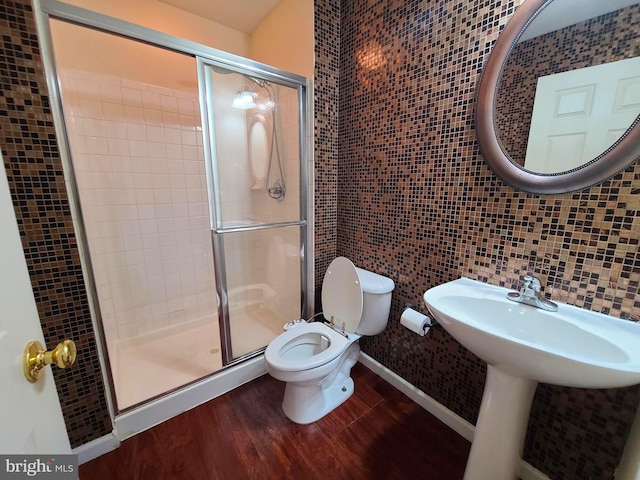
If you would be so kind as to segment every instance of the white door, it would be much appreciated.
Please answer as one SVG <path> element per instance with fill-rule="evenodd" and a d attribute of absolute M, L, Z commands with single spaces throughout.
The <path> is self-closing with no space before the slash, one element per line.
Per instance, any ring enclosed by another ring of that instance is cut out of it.
<path fill-rule="evenodd" d="M 570 170 L 587 162 L 601 154 L 624 133 L 640 113 L 640 57 L 628 59 L 542 77 L 538 79 L 524 168 L 541 173 L 555 173 Z"/>
<path fill-rule="evenodd" d="M 35 383 L 29 383 L 23 375 L 22 358 L 23 351 L 28 342 L 36 340 L 45 345 L 21 244 L 5 171 L 0 153 L 0 268 L 0 433 L 0 453 L 5 454 L 65 454 L 71 451 L 50 366 L 46 366 L 40 379 Z"/>

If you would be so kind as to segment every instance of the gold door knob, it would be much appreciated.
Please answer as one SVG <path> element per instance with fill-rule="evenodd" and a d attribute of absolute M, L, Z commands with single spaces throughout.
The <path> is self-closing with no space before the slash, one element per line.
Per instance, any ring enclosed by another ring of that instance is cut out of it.
<path fill-rule="evenodd" d="M 29 342 L 25 348 L 23 358 L 23 368 L 25 377 L 29 382 L 34 383 L 40 378 L 41 372 L 43 367 L 50 364 L 54 364 L 61 368 L 66 368 L 74 364 L 76 357 L 76 346 L 72 340 L 65 340 L 58 344 L 54 350 L 50 351 L 46 351 L 40 342 L 37 341 Z"/>

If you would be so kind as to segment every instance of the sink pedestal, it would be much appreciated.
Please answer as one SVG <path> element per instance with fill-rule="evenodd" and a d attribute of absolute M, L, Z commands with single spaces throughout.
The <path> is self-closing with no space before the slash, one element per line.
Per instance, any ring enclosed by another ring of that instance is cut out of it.
<path fill-rule="evenodd" d="M 475 428 L 472 445 L 465 471 L 464 480 L 516 480 L 523 450 L 531 406 L 538 382 L 507 373 L 492 365 L 488 365 L 485 386 L 477 423 Z"/>

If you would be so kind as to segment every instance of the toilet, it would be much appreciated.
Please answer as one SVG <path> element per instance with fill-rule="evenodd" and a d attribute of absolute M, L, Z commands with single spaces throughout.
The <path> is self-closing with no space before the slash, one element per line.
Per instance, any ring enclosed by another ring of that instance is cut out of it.
<path fill-rule="evenodd" d="M 269 344 L 265 352 L 266 369 L 271 376 L 286 383 L 282 408 L 286 416 L 295 423 L 308 424 L 318 420 L 347 400 L 354 391 L 354 383 L 350 376 L 351 367 L 357 362 L 360 352 L 358 341 L 362 335 L 375 335 L 381 333 L 387 325 L 394 282 L 389 278 L 357 267 L 346 257 L 338 257 L 331 262 L 323 279 L 322 292 L 323 315 L 330 323 L 316 322 L 308 323 L 302 322 L 282 333 Z"/>

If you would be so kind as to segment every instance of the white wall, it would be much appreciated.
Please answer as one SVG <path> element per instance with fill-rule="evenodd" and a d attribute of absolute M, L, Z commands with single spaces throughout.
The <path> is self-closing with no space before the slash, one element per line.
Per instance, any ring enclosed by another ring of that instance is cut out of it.
<path fill-rule="evenodd" d="M 220 74 L 213 72 L 212 76 L 213 96 L 215 138 L 213 140 L 220 178 L 220 194 L 223 206 L 222 211 L 222 222 L 236 221 L 250 218 L 249 195 L 249 188 L 250 180 L 247 162 L 247 142 L 243 141 L 247 137 L 245 118 L 245 111 L 232 107 L 233 99 L 235 95 L 240 89 L 245 80 L 241 75 L 236 73 Z"/>
<path fill-rule="evenodd" d="M 64 69 L 60 73 L 62 96 L 85 225 L 107 340 L 126 338 L 168 326 L 215 314 L 215 288 L 206 180 L 197 92 L 173 90 L 109 76 Z M 264 188 L 251 190 L 252 178 L 248 166 L 245 112 L 230 107 L 238 79 L 231 75 L 221 75 L 216 84 L 216 148 L 222 181 L 223 215 L 224 220 L 289 221 L 298 219 L 299 191 L 298 123 L 295 95 L 281 95 L 282 102 L 278 110 L 281 160 L 284 167 L 287 192 L 283 203 L 269 198 Z M 299 232 L 294 228 L 227 236 L 227 273 L 231 308 L 268 299 L 268 306 L 281 313 L 284 320 L 299 316 Z M 241 289 L 252 284 L 269 285 L 269 289 Z M 265 124 L 270 141 L 272 124 Z M 267 299 L 262 296 L 268 291 L 277 294 Z M 274 157 L 272 169 L 277 169 Z"/>
<path fill-rule="evenodd" d="M 272 223 L 299 220 L 300 214 L 299 206 L 300 192 L 299 184 L 300 166 L 300 149 L 299 134 L 300 120 L 298 116 L 298 102 L 296 89 L 275 85 L 277 100 L 275 121 L 277 132 L 278 147 L 276 150 L 274 143 L 276 139 L 273 135 L 274 122 L 273 111 L 261 112 L 248 117 L 249 123 L 260 120 L 264 124 L 268 139 L 268 150 L 267 157 L 271 157 L 271 174 L 269 186 L 273 185 L 273 180 L 279 177 L 279 171 L 277 157 L 279 156 L 283 169 L 286 187 L 286 195 L 282 201 L 278 202 L 268 197 L 263 189 L 251 189 L 253 216 L 264 222 Z"/>
<path fill-rule="evenodd" d="M 251 33 L 248 56 L 253 59 L 309 78 L 313 78 L 315 61 L 314 52 L 314 7 L 313 0 L 285 0 Z"/>
<path fill-rule="evenodd" d="M 193 41 L 237 55 L 248 56 L 249 52 L 249 37 L 243 33 L 207 19 L 177 8 L 156 0 L 67 0 L 67 3 L 146 27 L 178 37 Z"/>
<path fill-rule="evenodd" d="M 314 71 L 314 11 L 313 0 L 284 0 L 249 36 L 239 31 L 156 0 L 69 0 L 66 2 L 74 5 L 211 47 L 248 58 L 307 77 L 312 79 Z M 71 61 L 75 58 L 85 66 L 91 62 L 91 43 L 80 41 L 72 36 L 68 38 L 67 50 Z M 139 55 L 132 55 L 132 71 L 138 70 L 140 59 Z M 151 69 L 155 68 L 153 62 L 144 61 L 144 65 Z M 101 65 L 97 63 L 93 66 L 100 72 Z"/>
<path fill-rule="evenodd" d="M 196 66 L 193 57 L 150 47 L 143 43 L 53 20 L 52 31 L 55 40 L 56 62 L 66 68 L 116 76 L 151 85 L 162 85 L 168 88 L 183 90 L 197 89 L 196 76 Z M 243 33 L 155 0 L 70 0 L 71 4 L 181 38 L 197 42 L 207 46 L 245 57 L 249 54 L 249 37 Z"/>
<path fill-rule="evenodd" d="M 300 190 L 299 181 L 300 168 L 298 103 L 296 89 L 274 85 L 277 95 L 276 120 L 278 131 L 279 153 L 272 149 L 273 116 L 271 110 L 241 110 L 232 107 L 233 97 L 243 84 L 252 84 L 240 74 L 221 74 L 213 72 L 214 101 L 215 151 L 219 168 L 223 225 L 235 224 L 268 223 L 295 221 L 299 219 Z M 300 255 L 299 232 L 297 228 L 226 235 L 225 240 L 225 252 L 227 260 L 227 281 L 230 292 L 229 301 L 231 307 L 241 306 L 247 302 L 262 302 L 267 289 L 251 288 L 243 292 L 241 287 L 249 285 L 268 285 L 272 295 L 267 304 L 288 321 L 300 315 L 299 307 L 300 287 Z M 281 203 L 267 195 L 267 184 L 259 188 L 252 188 L 255 182 L 250 163 L 248 131 L 255 122 L 263 123 L 267 136 L 267 143 L 264 147 L 267 161 L 271 158 L 271 185 L 278 176 L 277 155 L 282 163 L 287 191 Z M 258 104 L 270 98 L 265 89 L 251 85 L 260 94 L 256 100 Z"/>

